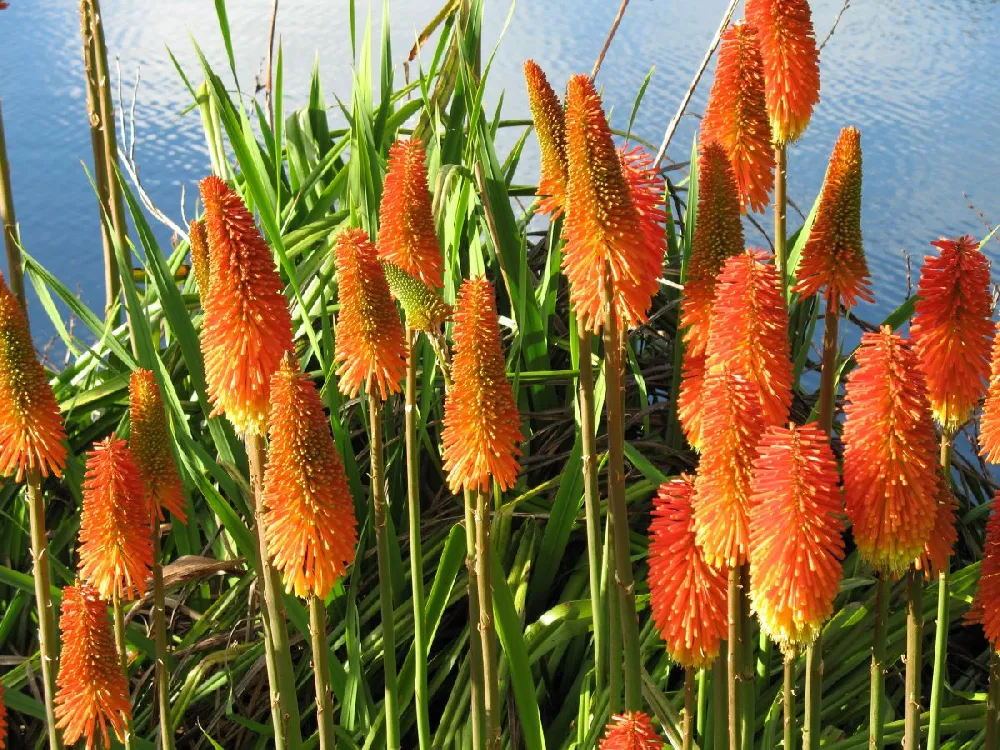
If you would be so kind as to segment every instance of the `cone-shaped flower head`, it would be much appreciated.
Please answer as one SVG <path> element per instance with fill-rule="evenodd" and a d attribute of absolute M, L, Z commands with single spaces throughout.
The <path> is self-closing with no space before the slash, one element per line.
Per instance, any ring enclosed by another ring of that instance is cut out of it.
<path fill-rule="evenodd" d="M 627 712 L 624 714 L 612 716 L 605 730 L 605 734 L 600 744 L 600 750 L 662 750 L 664 743 L 656 731 L 649 716 L 642 712 Z"/>
<path fill-rule="evenodd" d="M 711 664 L 718 654 L 720 642 L 727 634 L 727 578 L 724 572 L 709 565 L 696 543 L 692 504 L 694 481 L 692 477 L 684 475 L 680 478 L 662 484 L 655 499 L 649 533 L 649 588 L 653 620 L 666 644 L 667 652 L 674 661 L 686 668 L 700 669 Z"/>
<path fill-rule="evenodd" d="M 152 372 L 141 368 L 134 371 L 130 378 L 130 410 L 131 432 L 129 446 L 140 476 L 150 508 L 162 518 L 164 511 L 169 511 L 180 523 L 186 523 L 185 502 L 183 486 L 171 448 L 171 437 L 159 387 Z"/>
<path fill-rule="evenodd" d="M 350 228 L 342 231 L 338 237 L 334 251 L 341 308 L 338 322 L 335 357 L 340 392 L 352 397 L 356 396 L 363 386 L 370 392 L 378 392 L 383 400 L 400 390 L 400 382 L 405 375 L 407 348 L 403 327 L 392 299 L 384 270 L 377 257 L 376 250 L 362 229 Z"/>
<path fill-rule="evenodd" d="M 411 329 L 431 332 L 439 330 L 442 323 L 451 318 L 452 310 L 437 291 L 392 263 L 382 261 L 382 267 L 392 296 L 399 301 L 404 311 L 407 323 Z"/>
<path fill-rule="evenodd" d="M 36 469 L 44 476 L 62 474 L 66 459 L 65 430 L 59 407 L 44 369 L 38 360 L 24 312 L 0 273 L 0 476 L 14 476 L 19 483 L 27 470 Z"/>
<path fill-rule="evenodd" d="M 716 140 L 723 146 L 730 160 L 738 188 L 742 210 L 762 211 L 766 208 L 774 182 L 774 157 L 764 95 L 764 78 L 760 52 L 754 28 L 744 22 L 730 27 L 722 36 L 715 77 L 701 127 L 701 141 L 704 146 Z"/>
<path fill-rule="evenodd" d="M 797 140 L 807 127 L 814 107 L 819 100 L 820 85 L 819 66 L 819 54 L 814 33 L 810 8 L 807 0 L 746 0 L 746 18 L 757 30 L 764 67 L 767 107 L 775 142 L 784 143 Z"/>
<path fill-rule="evenodd" d="M 798 280 L 795 290 L 808 297 L 825 287 L 827 298 L 851 308 L 859 299 L 874 302 L 870 289 L 870 277 L 863 249 L 861 221 L 862 170 L 861 132 L 852 126 L 842 130 L 831 155 L 820 197 L 816 217 L 803 250 L 801 260 L 796 273 Z"/>
<path fill-rule="evenodd" d="M 935 522 L 939 493 L 937 457 L 938 447 L 927 398 L 926 385 L 914 349 L 886 326 L 881 331 L 865 333 L 856 355 L 857 366 L 847 381 L 844 434 L 844 484 L 847 515 L 852 524 L 854 538 L 861 555 L 877 570 L 895 574 L 903 573 L 924 548 Z"/>
<path fill-rule="evenodd" d="M 60 730 L 67 746 L 72 746 L 81 739 L 85 740 L 87 750 L 110 746 L 109 728 L 123 742 L 131 716 L 128 684 L 117 652 L 105 602 L 94 588 L 85 584 L 63 588 L 60 627 L 63 646 L 57 682 L 58 691 L 55 699 L 56 729 Z"/>
<path fill-rule="evenodd" d="M 6 747 L 7 731 L 7 723 L 6 710 L 4 698 L 4 690 L 2 684 L 0 684 L 0 750 L 4 750 Z"/>
<path fill-rule="evenodd" d="M 958 535 L 955 523 L 958 504 L 942 472 L 939 476 L 938 500 L 934 524 L 929 538 L 922 553 L 914 562 L 915 569 L 924 571 L 926 579 L 931 580 L 946 567 Z"/>
<path fill-rule="evenodd" d="M 540 150 L 541 169 L 538 187 L 538 210 L 555 218 L 563 212 L 568 178 L 565 125 L 565 114 L 559 98 L 550 85 L 544 72 L 533 60 L 529 59 L 524 64 L 524 72 L 527 88 L 529 105 Z"/>
<path fill-rule="evenodd" d="M 88 453 L 83 492 L 83 507 L 79 536 L 79 566 L 81 578 L 96 589 L 102 598 L 109 600 L 116 595 L 123 600 L 144 595 L 153 560 L 150 529 L 151 509 L 146 499 L 138 468 L 126 443 L 112 435 L 99 443 Z"/>
<path fill-rule="evenodd" d="M 991 357 L 991 367 L 988 391 L 980 421 L 980 436 L 981 454 L 991 463 L 1000 463 L 1000 325 L 994 335 Z"/>
<path fill-rule="evenodd" d="M 1000 514 L 997 510 L 1000 506 L 1000 490 L 994 497 L 994 508 L 987 522 L 980 576 L 977 590 L 968 616 L 970 620 L 981 622 L 986 637 L 995 650 L 1000 650 Z"/>
<path fill-rule="evenodd" d="M 754 468 L 750 548 L 751 602 L 765 632 L 785 650 L 798 651 L 813 642 L 833 610 L 833 603 L 840 587 L 844 549 L 841 494 L 838 484 L 837 464 L 825 433 L 813 423 L 800 427 L 771 427 L 762 438 Z"/>
<path fill-rule="evenodd" d="M 563 270 L 569 280 L 571 304 L 587 329 L 597 333 L 604 322 L 601 307 L 601 297 L 606 277 L 610 272 L 612 312 L 623 325 L 634 325 L 646 320 L 651 301 L 657 290 L 665 249 L 664 213 L 662 206 L 662 183 L 655 174 L 648 156 L 636 150 L 620 154 L 615 149 L 599 96 L 588 76 L 578 75 L 570 80 L 567 96 L 566 129 L 569 177 Z"/>
<path fill-rule="evenodd" d="M 204 219 L 192 219 L 189 226 L 189 243 L 192 266 L 199 292 L 200 297 L 204 298 L 208 294 L 211 275 L 211 270 L 207 231 Z"/>
<path fill-rule="evenodd" d="M 262 238 L 241 198 L 218 177 L 210 176 L 200 184 L 210 249 L 210 287 L 202 302 L 205 314 L 201 338 L 209 397 L 215 407 L 214 414 L 225 414 L 239 433 L 263 434 L 266 428 L 270 379 L 284 354 L 293 348 L 290 312 L 270 250 Z"/>
<path fill-rule="evenodd" d="M 686 351 L 682 365 L 682 380 L 677 404 L 679 421 L 686 437 L 691 445 L 696 451 L 701 452 L 703 448 L 702 429 L 702 406 L 706 372 L 706 355 L 693 355 Z"/>
<path fill-rule="evenodd" d="M 378 237 L 378 253 L 380 257 L 398 266 L 433 289 L 439 288 L 442 283 L 443 260 L 435 229 L 431 195 L 429 190 L 425 151 L 419 140 L 397 140 L 390 148 L 380 210 L 380 225 Z"/>
<path fill-rule="evenodd" d="M 512 387 L 507 378 L 493 286 L 484 276 L 463 281 L 459 290 L 455 316 L 452 385 L 446 396 L 442 445 L 442 457 L 451 490 L 456 493 L 462 489 L 487 489 L 492 476 L 504 491 L 514 485 L 519 469 L 517 458 L 521 453 L 520 418 Z"/>
<path fill-rule="evenodd" d="M 969 419 L 983 394 L 990 367 L 990 346 L 993 332 L 989 261 L 979 249 L 979 242 L 966 235 L 954 240 L 942 239 L 931 243 L 940 250 L 940 255 L 925 257 L 918 286 L 915 314 L 911 324 L 911 336 L 927 383 L 928 395 L 934 416 L 946 432 L 953 433 Z"/>
<path fill-rule="evenodd" d="M 342 464 L 331 434 L 329 421 L 314 382 L 301 371 L 289 355 L 274 376 L 271 391 L 272 402 L 269 421 L 270 444 L 264 482 L 264 532 L 269 557 L 281 575 L 287 590 L 303 598 L 315 596 L 323 600 L 354 559 L 357 536 L 353 500 Z"/>

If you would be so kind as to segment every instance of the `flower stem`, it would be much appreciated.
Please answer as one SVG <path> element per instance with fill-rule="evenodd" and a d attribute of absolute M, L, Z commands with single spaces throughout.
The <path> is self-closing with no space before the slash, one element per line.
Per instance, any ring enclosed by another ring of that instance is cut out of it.
<path fill-rule="evenodd" d="M 323 600 L 313 594 L 309 601 L 310 627 L 315 689 L 317 702 L 316 707 L 320 750 L 335 750 L 336 743 L 329 672 L 329 657 L 326 639 L 327 627 L 326 609 Z"/>
<path fill-rule="evenodd" d="M 609 674 L 608 679 L 609 701 L 609 710 L 612 715 L 622 712 L 622 647 L 620 629 L 620 612 L 618 607 L 614 605 L 615 600 L 609 596 L 609 592 L 613 593 L 614 565 L 613 538 L 614 540 L 613 520 L 609 515 L 605 528 L 604 551 L 602 557 L 602 600 L 607 603 L 602 613 L 607 619 L 607 639 Z"/>
<path fill-rule="evenodd" d="M 696 686 L 696 674 L 694 669 L 689 667 L 685 669 L 684 700 L 684 710 L 682 730 L 683 734 L 682 750 L 692 750 L 693 746 L 695 700 Z"/>
<path fill-rule="evenodd" d="M 921 689 L 920 682 L 922 663 L 923 611 L 923 573 L 911 567 L 907 574 L 906 593 L 906 657 L 905 680 L 904 750 L 918 750 L 920 741 L 920 707 Z"/>
<path fill-rule="evenodd" d="M 883 698 L 886 667 L 886 648 L 888 616 L 889 581 L 883 574 L 878 574 L 873 629 L 873 641 L 870 686 L 870 711 L 869 744 L 870 750 L 882 750 L 884 743 Z"/>
<path fill-rule="evenodd" d="M 485 687 L 484 700 L 486 727 L 485 746 L 490 750 L 499 750 L 501 740 L 500 719 L 501 709 L 496 661 L 495 628 L 493 622 L 493 602 L 491 582 L 490 512 L 488 491 L 479 490 L 475 492 L 476 498 L 475 520 L 476 524 L 476 558 L 480 613 L 479 631 L 482 643 L 483 681 Z"/>
<path fill-rule="evenodd" d="M 1000 743 L 1000 707 L 1000 655 L 991 647 L 989 658 L 989 681 L 987 695 L 985 737 L 984 750 L 997 750 Z"/>
<path fill-rule="evenodd" d="M 941 712 L 948 645 L 948 634 L 950 618 L 949 581 L 950 555 L 938 573 L 938 597 L 935 629 L 935 644 L 931 692 L 927 750 L 938 750 L 940 737 Z M 950 493 L 951 483 L 951 462 L 954 433 L 946 429 L 942 431 L 940 457 L 940 462 L 945 481 Z"/>
<path fill-rule="evenodd" d="M 165 596 L 163 576 L 160 525 L 157 513 L 154 509 L 152 534 L 153 560 L 152 576 L 153 580 L 153 613 L 155 636 L 155 674 L 157 689 L 157 700 L 159 719 L 161 750 L 172 750 L 174 746 L 172 725 L 170 719 L 169 675 L 167 664 L 167 635 L 165 617 Z"/>
<path fill-rule="evenodd" d="M 783 673 L 783 750 L 795 750 L 796 741 L 795 734 L 795 688 L 794 669 L 796 656 L 793 650 L 789 650 L 784 654 Z"/>
<path fill-rule="evenodd" d="M 728 650 L 727 671 L 728 693 L 728 733 L 730 750 L 741 750 L 740 728 L 739 698 L 740 680 L 740 666 L 742 662 L 742 646 L 740 629 L 741 621 L 740 590 L 740 567 L 730 567 L 728 578 Z"/>
<path fill-rule="evenodd" d="M 712 672 L 712 747 L 716 750 L 721 750 L 727 746 L 727 715 L 728 654 L 722 650 L 713 665 Z"/>
<path fill-rule="evenodd" d="M 467 489 L 464 493 L 464 505 L 467 551 L 466 562 L 468 586 L 470 674 L 470 719 L 472 726 L 473 745 L 474 750 L 481 750 L 484 746 L 485 722 L 485 700 L 482 643 L 480 635 L 480 610 L 478 576 L 476 560 L 476 530 L 473 492 Z"/>
<path fill-rule="evenodd" d="M 740 647 L 743 658 L 739 671 L 740 707 L 740 737 L 743 750 L 754 750 L 754 725 L 756 700 L 755 679 L 756 675 L 755 664 L 755 645 L 756 641 L 753 637 L 753 620 L 750 610 L 749 590 L 750 586 L 749 564 L 740 565 Z"/>
<path fill-rule="evenodd" d="M 787 165 L 786 144 L 776 143 L 774 147 L 775 151 L 774 231 L 775 261 L 781 282 L 783 291 L 787 286 L 787 250 L 786 227 L 787 202 L 786 191 Z"/>
<path fill-rule="evenodd" d="M 117 592 L 113 597 L 112 603 L 114 631 L 116 647 L 118 652 L 122 671 L 128 684 L 128 668 L 127 645 L 125 633 L 124 606 Z M 123 744 L 126 750 L 131 750 L 134 746 L 134 727 L 130 719 L 125 730 Z"/>
<path fill-rule="evenodd" d="M 815 641 L 807 647 L 806 656 L 805 713 L 803 725 L 803 750 L 814 750 L 820 746 L 820 725 L 823 665 L 822 648 L 822 635 L 818 635 Z"/>

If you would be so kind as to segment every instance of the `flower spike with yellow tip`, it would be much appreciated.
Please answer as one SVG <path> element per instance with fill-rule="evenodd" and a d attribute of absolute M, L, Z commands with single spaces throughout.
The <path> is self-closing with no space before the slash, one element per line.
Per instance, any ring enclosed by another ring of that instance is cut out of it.
<path fill-rule="evenodd" d="M 60 623 L 63 647 L 60 664 L 56 702 L 57 730 L 61 731 L 67 747 L 83 739 L 87 750 L 110 746 L 109 728 L 121 742 L 132 716 L 127 683 L 116 648 L 105 602 L 96 589 L 86 584 L 79 583 L 63 589 Z"/>
<path fill-rule="evenodd" d="M 450 488 L 455 493 L 461 490 L 488 490 L 491 476 L 505 491 L 514 485 L 519 469 L 520 443 L 524 440 L 520 428 L 520 417 L 512 388 L 507 378 L 493 286 L 484 276 L 463 281 L 458 293 L 455 317 L 452 386 L 446 395 L 442 444 L 442 457 Z"/>
<path fill-rule="evenodd" d="M 399 301 L 405 313 L 407 325 L 412 329 L 429 332 L 438 331 L 443 323 L 451 318 L 452 309 L 435 290 L 397 266 L 387 261 L 382 261 L 382 267 L 392 296 Z"/>
<path fill-rule="evenodd" d="M 65 428 L 55 396 L 45 371 L 38 359 L 23 310 L 0 273 L 0 476 L 14 476 L 19 483 L 30 469 L 37 470 L 43 476 L 61 476 L 66 461 Z"/>
<path fill-rule="evenodd" d="M 199 292 L 200 297 L 204 298 L 209 292 L 209 286 L 211 275 L 211 266 L 206 225 L 204 219 L 195 219 L 190 221 L 189 230 L 189 243 L 192 266 Z"/>
<path fill-rule="evenodd" d="M 271 253 L 240 196 L 216 176 L 209 176 L 200 183 L 210 254 L 210 287 L 202 302 L 205 313 L 201 339 L 209 398 L 214 405 L 214 415 L 226 415 L 240 434 L 262 435 L 266 429 L 270 379 L 284 354 L 293 348 L 290 312 Z"/>
<path fill-rule="evenodd" d="M 186 523 L 185 502 L 182 482 L 170 446 L 171 436 L 159 387 L 152 372 L 141 368 L 131 374 L 129 387 L 131 432 L 129 445 L 152 511 L 162 520 L 164 511 L 169 511 L 180 523 Z"/>
<path fill-rule="evenodd" d="M 550 85 L 544 72 L 533 60 L 529 59 L 523 64 L 530 108 L 535 131 L 539 143 L 541 162 L 538 190 L 538 212 L 548 214 L 554 219 L 563 213 L 568 179 L 568 171 L 566 149 L 565 114 L 559 98 Z"/>
<path fill-rule="evenodd" d="M 606 727 L 604 736 L 600 744 L 600 750 L 661 750 L 664 746 L 663 741 L 656 731 L 649 716 L 642 712 L 637 711 L 613 716 Z"/>

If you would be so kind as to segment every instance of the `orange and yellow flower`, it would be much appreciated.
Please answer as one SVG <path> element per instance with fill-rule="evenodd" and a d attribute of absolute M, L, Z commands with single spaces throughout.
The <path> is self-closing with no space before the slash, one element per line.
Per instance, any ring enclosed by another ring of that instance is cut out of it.
<path fill-rule="evenodd" d="M 419 140 L 405 139 L 396 141 L 390 148 L 380 208 L 380 224 L 377 249 L 380 257 L 398 266 L 433 289 L 441 288 L 442 283 L 443 263 L 442 252 L 438 242 L 432 208 L 432 200 L 428 185 L 425 150 Z"/>
<path fill-rule="evenodd" d="M 570 80 L 567 96 L 566 129 L 569 180 L 562 266 L 570 285 L 570 301 L 579 319 L 588 330 L 598 332 L 605 321 L 601 302 L 606 282 L 610 280 L 612 312 L 621 325 L 630 326 L 645 322 L 653 298 L 657 292 L 665 250 L 665 215 L 662 205 L 662 182 L 656 175 L 648 156 L 637 150 L 616 152 L 598 93 L 587 75 L 577 75 Z"/>
<path fill-rule="evenodd" d="M 995 650 L 1000 648 L 1000 511 L 1000 489 L 994 496 L 994 508 L 987 522 L 979 582 L 967 619 L 981 623 L 986 637 Z"/>
<path fill-rule="evenodd" d="M 559 98 L 550 85 L 544 72 L 533 60 L 529 59 L 523 64 L 531 113 L 540 149 L 540 175 L 538 187 L 538 211 L 549 215 L 554 219 L 564 211 L 568 176 L 566 148 L 565 113 Z"/>
<path fill-rule="evenodd" d="M 832 614 L 834 600 L 839 591 L 844 551 L 842 509 L 836 461 L 825 433 L 813 423 L 800 427 L 771 427 L 762 438 L 754 468 L 750 546 L 751 603 L 760 620 L 762 629 L 785 650 L 796 651 L 812 643 L 819 634 L 826 619 Z"/>
<path fill-rule="evenodd" d="M 819 100 L 820 85 L 819 66 L 819 54 L 814 33 L 810 8 L 807 0 L 746 0 L 746 19 L 757 29 L 764 69 L 767 107 L 774 139 L 778 144 L 797 140 L 807 127 L 814 107 Z"/>
<path fill-rule="evenodd" d="M 941 251 L 938 256 L 926 256 L 918 285 L 915 313 L 911 323 L 911 335 L 926 381 L 933 414 L 946 433 L 953 434 L 970 418 L 984 392 L 990 368 L 990 346 L 993 332 L 989 261 L 980 250 L 978 242 L 968 235 L 953 240 L 943 239 L 931 243 Z"/>
<path fill-rule="evenodd" d="M 96 589 L 83 583 L 64 588 L 60 624 L 63 646 L 57 683 L 58 689 L 55 701 L 56 729 L 61 731 L 65 744 L 69 747 L 84 738 L 87 750 L 110 746 L 109 727 L 122 742 L 132 716 L 127 683 L 115 645 L 106 605 Z"/>
<path fill-rule="evenodd" d="M 61 476 L 66 461 L 65 430 L 59 407 L 45 371 L 38 360 L 24 312 L 0 273 L 0 476 L 14 476 L 19 483 L 28 471 L 36 470 L 43 476 Z"/>
<path fill-rule="evenodd" d="M 677 404 L 678 418 L 685 435 L 692 448 L 699 452 L 703 450 L 702 425 L 702 407 L 706 372 L 706 355 L 693 355 L 685 352 L 682 367 L 682 379 Z"/>
<path fill-rule="evenodd" d="M 718 655 L 721 640 L 727 635 L 727 578 L 724 572 L 709 565 L 703 553 L 696 543 L 692 504 L 694 481 L 688 474 L 662 484 L 655 499 L 649 533 L 649 583 L 652 618 L 666 644 L 667 652 L 674 661 L 686 668 L 699 669 L 709 666 Z"/>
<path fill-rule="evenodd" d="M 716 141 L 723 146 L 730 160 L 738 188 L 742 210 L 762 211 L 767 207 L 774 184 L 774 155 L 771 143 L 771 131 L 765 106 L 765 82 L 760 50 L 754 28 L 745 22 L 730 27 L 722 36 L 715 77 L 701 127 L 701 141 L 703 146 Z"/>
<path fill-rule="evenodd" d="M 314 596 L 324 599 L 353 560 L 357 539 L 353 500 L 342 464 L 331 434 L 329 421 L 314 382 L 301 372 L 289 354 L 273 377 L 271 389 L 272 402 L 269 421 L 270 444 L 264 482 L 264 534 L 269 557 L 281 575 L 287 590 L 303 598 Z"/>
<path fill-rule="evenodd" d="M 400 319 L 392 300 L 387 280 L 374 247 L 363 230 L 349 227 L 338 236 L 334 252 L 341 309 L 338 321 L 335 356 L 340 392 L 352 397 L 356 396 L 363 386 L 370 392 L 378 392 L 383 400 L 393 393 L 399 392 L 406 369 L 407 344 Z"/>
<path fill-rule="evenodd" d="M 112 435 L 99 443 L 88 454 L 83 491 L 83 506 L 79 535 L 79 570 L 81 578 L 96 589 L 103 599 L 128 599 L 145 594 L 153 560 L 150 530 L 151 514 L 137 466 L 125 441 Z"/>
<path fill-rule="evenodd" d="M 131 432 L 129 446 L 140 476 L 151 511 L 162 519 L 165 511 L 169 511 L 179 522 L 186 523 L 185 500 L 181 478 L 171 450 L 171 437 L 159 387 L 152 372 L 141 368 L 134 371 L 129 379 Z"/>
<path fill-rule="evenodd" d="M 939 474 L 939 493 L 934 526 L 922 553 L 914 562 L 914 568 L 924 571 L 926 579 L 930 580 L 946 568 L 958 536 L 955 523 L 958 504 L 943 474 Z"/>
<path fill-rule="evenodd" d="M 439 293 L 423 282 L 392 263 L 381 261 L 391 295 L 399 301 L 404 311 L 407 325 L 412 329 L 430 332 L 439 331 L 441 325 L 452 317 L 452 308 L 444 300 Z"/>
<path fill-rule="evenodd" d="M 844 434 L 844 484 L 847 515 L 853 526 L 853 535 L 861 556 L 879 571 L 901 575 L 922 552 L 937 518 L 939 491 L 937 456 L 938 446 L 927 397 L 926 385 L 914 349 L 886 326 L 879 332 L 866 333 L 856 354 L 857 366 L 847 381 Z"/>
<path fill-rule="evenodd" d="M 991 357 L 991 366 L 988 390 L 980 420 L 980 434 L 981 454 L 991 463 L 1000 463 L 1000 324 L 994 334 Z"/>
<path fill-rule="evenodd" d="M 204 297 L 208 294 L 211 275 L 211 269 L 207 232 L 204 219 L 192 219 L 189 226 L 189 241 L 191 261 L 200 297 Z"/>
<path fill-rule="evenodd" d="M 504 491 L 514 486 L 519 469 L 520 443 L 524 440 L 520 428 L 520 418 L 512 387 L 507 378 L 493 286 L 484 276 L 463 281 L 459 290 L 455 316 L 452 385 L 446 396 L 442 442 L 442 457 L 451 490 L 488 490 L 491 476 Z"/>
<path fill-rule="evenodd" d="M 664 746 L 663 741 L 656 731 L 649 716 L 642 712 L 628 712 L 620 715 L 613 715 L 606 728 L 604 737 L 600 744 L 600 750 L 661 750 Z"/>
<path fill-rule="evenodd" d="M 284 354 L 293 348 L 290 312 L 271 253 L 240 196 L 215 175 L 202 180 L 200 187 L 204 205 L 210 255 L 211 281 L 208 293 L 202 301 L 205 314 L 201 338 L 209 398 L 215 407 L 214 415 L 224 414 L 241 434 L 263 434 L 266 428 L 270 379 Z"/>

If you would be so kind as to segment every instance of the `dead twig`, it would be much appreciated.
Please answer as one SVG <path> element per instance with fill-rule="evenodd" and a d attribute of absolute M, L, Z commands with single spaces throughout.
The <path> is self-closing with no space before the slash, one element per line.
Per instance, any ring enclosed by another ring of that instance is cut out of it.
<path fill-rule="evenodd" d="M 622 0 L 622 3 L 612 25 L 598 56 L 593 68 L 590 78 L 594 80 L 597 76 L 607 52 L 616 33 L 630 0 Z"/>

